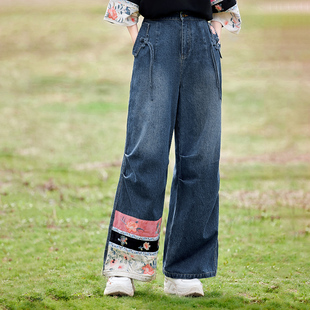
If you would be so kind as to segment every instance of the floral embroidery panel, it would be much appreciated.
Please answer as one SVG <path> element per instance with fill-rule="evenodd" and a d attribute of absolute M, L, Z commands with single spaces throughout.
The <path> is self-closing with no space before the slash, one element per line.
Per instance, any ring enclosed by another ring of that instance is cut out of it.
<path fill-rule="evenodd" d="M 242 23 L 238 6 L 236 3 L 236 5 L 224 12 L 217 13 L 213 13 L 213 21 L 217 21 L 221 23 L 228 31 L 238 34 L 240 31 L 241 27 L 241 23 Z"/>
<path fill-rule="evenodd" d="M 156 221 L 150 221 L 138 219 L 134 217 L 129 216 L 118 211 L 115 211 L 115 215 L 113 225 L 113 227 L 121 231 L 123 231 L 133 235 L 144 237 L 156 238 L 159 236 L 160 232 L 161 223 L 161 219 L 160 219 Z"/>
<path fill-rule="evenodd" d="M 108 276 L 119 275 L 126 276 L 144 281 L 148 281 L 155 277 L 159 244 L 160 231 L 161 223 L 161 219 L 155 221 L 143 220 L 127 215 L 116 210 L 110 235 L 106 259 L 104 267 L 104 274 Z"/>
<path fill-rule="evenodd" d="M 136 24 L 138 22 L 139 10 L 139 6 L 129 1 L 124 0 L 114 1 L 110 0 L 108 4 L 104 19 L 112 23 L 117 24 L 129 26 Z"/>
<path fill-rule="evenodd" d="M 115 0 L 110 0 L 108 4 L 104 19 L 105 20 L 111 23 L 125 26 L 129 26 L 137 24 L 139 16 L 139 6 L 132 2 L 125 0 L 113 1 Z M 210 0 L 213 12 L 213 20 L 220 22 L 227 30 L 233 33 L 239 33 L 241 26 L 241 17 L 239 12 L 238 5 L 236 1 L 220 0 Z M 132 226 L 133 232 L 136 228 L 133 222 L 131 228 Z"/>
<path fill-rule="evenodd" d="M 147 278 L 151 278 L 155 276 L 155 272 L 157 264 L 157 252 L 147 253 L 142 253 L 135 251 L 130 250 L 120 246 L 114 244 L 110 242 L 108 247 L 108 251 L 104 269 L 107 274 L 111 273 L 116 275 L 120 273 L 126 273 L 133 278 L 138 278 L 142 277 Z"/>
<path fill-rule="evenodd" d="M 131 235 L 132 236 L 127 236 L 125 235 L 121 232 L 117 231 L 116 232 L 114 228 L 112 228 L 109 241 L 113 243 L 135 251 L 153 252 L 157 252 L 158 250 L 159 242 L 159 238 L 151 238 L 154 240 L 145 240 L 144 238 L 140 238 L 138 239 Z"/>

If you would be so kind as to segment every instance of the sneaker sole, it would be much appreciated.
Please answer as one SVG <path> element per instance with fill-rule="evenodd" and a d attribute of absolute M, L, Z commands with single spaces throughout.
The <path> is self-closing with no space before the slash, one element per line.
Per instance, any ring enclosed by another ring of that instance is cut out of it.
<path fill-rule="evenodd" d="M 164 287 L 164 292 L 167 294 L 176 295 L 184 297 L 199 297 L 204 296 L 204 295 L 203 291 L 201 287 L 191 287 L 190 290 L 188 290 L 184 292 L 177 291 L 175 287 L 172 286 L 174 285 L 169 285 L 169 287 Z"/>
<path fill-rule="evenodd" d="M 132 289 L 127 289 L 129 290 L 124 289 L 124 287 L 119 285 L 115 285 L 114 287 L 107 287 L 104 291 L 104 295 L 115 296 L 115 295 L 120 296 L 131 296 L 131 298 L 134 294 L 134 285 Z"/>
<path fill-rule="evenodd" d="M 112 290 L 106 290 L 104 291 L 104 295 L 113 296 L 131 296 L 131 298 L 134 294 L 134 292 L 132 291 L 127 291 L 121 288 L 115 288 Z"/>

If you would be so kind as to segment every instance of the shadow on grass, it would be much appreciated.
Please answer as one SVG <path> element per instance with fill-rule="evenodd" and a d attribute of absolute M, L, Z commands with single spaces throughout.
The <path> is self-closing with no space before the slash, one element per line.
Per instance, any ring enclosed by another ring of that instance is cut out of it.
<path fill-rule="evenodd" d="M 151 292 L 147 290 L 142 290 L 135 292 L 135 299 L 141 301 L 146 305 L 146 309 L 167 310 L 167 306 L 170 309 L 179 309 L 200 308 L 233 309 L 242 308 L 247 302 L 244 298 L 240 297 L 231 296 L 227 296 L 223 293 L 219 291 L 206 292 L 204 297 L 181 297 L 173 295 L 167 295 L 163 292 Z"/>
<path fill-rule="evenodd" d="M 44 296 L 36 294 L 35 295 L 29 294 L 21 296 L 16 301 L 0 299 L 0 309 L 80 309 L 107 309 L 111 310 L 122 309 L 144 309 L 153 310 L 190 309 L 194 308 L 207 309 L 307 309 L 306 305 L 300 305 L 296 308 L 292 304 L 280 301 L 262 300 L 251 301 L 239 296 L 234 296 L 218 291 L 214 291 L 206 292 L 204 297 L 180 297 L 173 295 L 166 295 L 162 290 L 157 288 L 156 291 L 152 291 L 148 288 L 143 289 L 138 289 L 133 297 L 103 296 L 102 293 L 93 295 L 69 295 L 62 291 L 62 294 L 53 290 L 54 295 L 50 290 L 48 295 Z"/>

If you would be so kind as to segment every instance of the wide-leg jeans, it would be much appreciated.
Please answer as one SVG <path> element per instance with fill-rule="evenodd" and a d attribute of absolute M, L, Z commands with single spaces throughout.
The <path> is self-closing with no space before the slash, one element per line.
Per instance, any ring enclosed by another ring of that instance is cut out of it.
<path fill-rule="evenodd" d="M 220 46 L 217 35 L 212 33 L 209 24 L 206 20 L 181 12 L 164 18 L 156 19 L 144 19 L 133 48 L 134 62 L 130 92 L 125 150 L 108 235 L 104 257 L 103 272 L 104 276 L 124 276 L 143 281 L 150 281 L 155 277 L 162 215 L 164 202 L 170 148 L 173 132 L 175 137 L 175 165 L 171 190 L 169 212 L 165 237 L 163 265 L 163 272 L 167 277 L 188 279 L 216 276 L 218 251 L 219 183 L 219 167 L 221 136 L 221 79 Z"/>

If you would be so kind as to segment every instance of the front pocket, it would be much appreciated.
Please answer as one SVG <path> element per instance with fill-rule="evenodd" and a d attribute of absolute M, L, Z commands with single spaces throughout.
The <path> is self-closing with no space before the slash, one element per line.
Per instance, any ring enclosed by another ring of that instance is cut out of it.
<path fill-rule="evenodd" d="M 146 22 L 143 22 L 137 38 L 133 47 L 132 53 L 135 58 L 137 58 L 139 54 L 140 51 L 146 47 L 149 51 L 149 55 L 150 59 L 149 64 L 149 76 L 150 96 L 152 102 L 153 100 L 153 91 L 152 74 L 154 59 L 154 49 L 153 45 L 150 40 L 149 36 L 150 24 Z"/>
<path fill-rule="evenodd" d="M 132 56 L 137 57 L 140 51 L 145 45 L 144 40 L 145 42 L 145 38 L 147 38 L 149 33 L 150 24 L 145 22 L 143 22 L 140 29 L 138 33 L 138 35 L 133 46 L 132 52 Z"/>
<path fill-rule="evenodd" d="M 210 43 L 211 55 L 215 75 L 216 85 L 218 89 L 220 99 L 222 99 L 222 88 L 221 83 L 222 85 L 221 70 L 221 60 L 222 56 L 220 51 L 221 47 L 221 45 L 219 42 L 219 38 L 216 32 L 214 34 L 212 31 L 212 25 L 208 22 L 208 27 Z"/>
<path fill-rule="evenodd" d="M 211 46 L 211 56 L 214 68 L 215 77 L 216 81 L 217 89 L 218 87 L 219 95 L 220 99 L 222 99 L 222 92 L 221 69 L 221 62 L 220 57 L 221 59 L 220 52 L 213 46 Z"/>
<path fill-rule="evenodd" d="M 209 23 L 208 23 L 210 34 L 211 43 L 219 53 L 221 59 L 222 58 L 221 51 L 220 52 L 221 48 L 221 44 L 220 44 L 218 35 L 213 26 Z M 211 30 L 211 26 L 215 32 L 216 33 L 213 33 L 212 28 Z"/>

